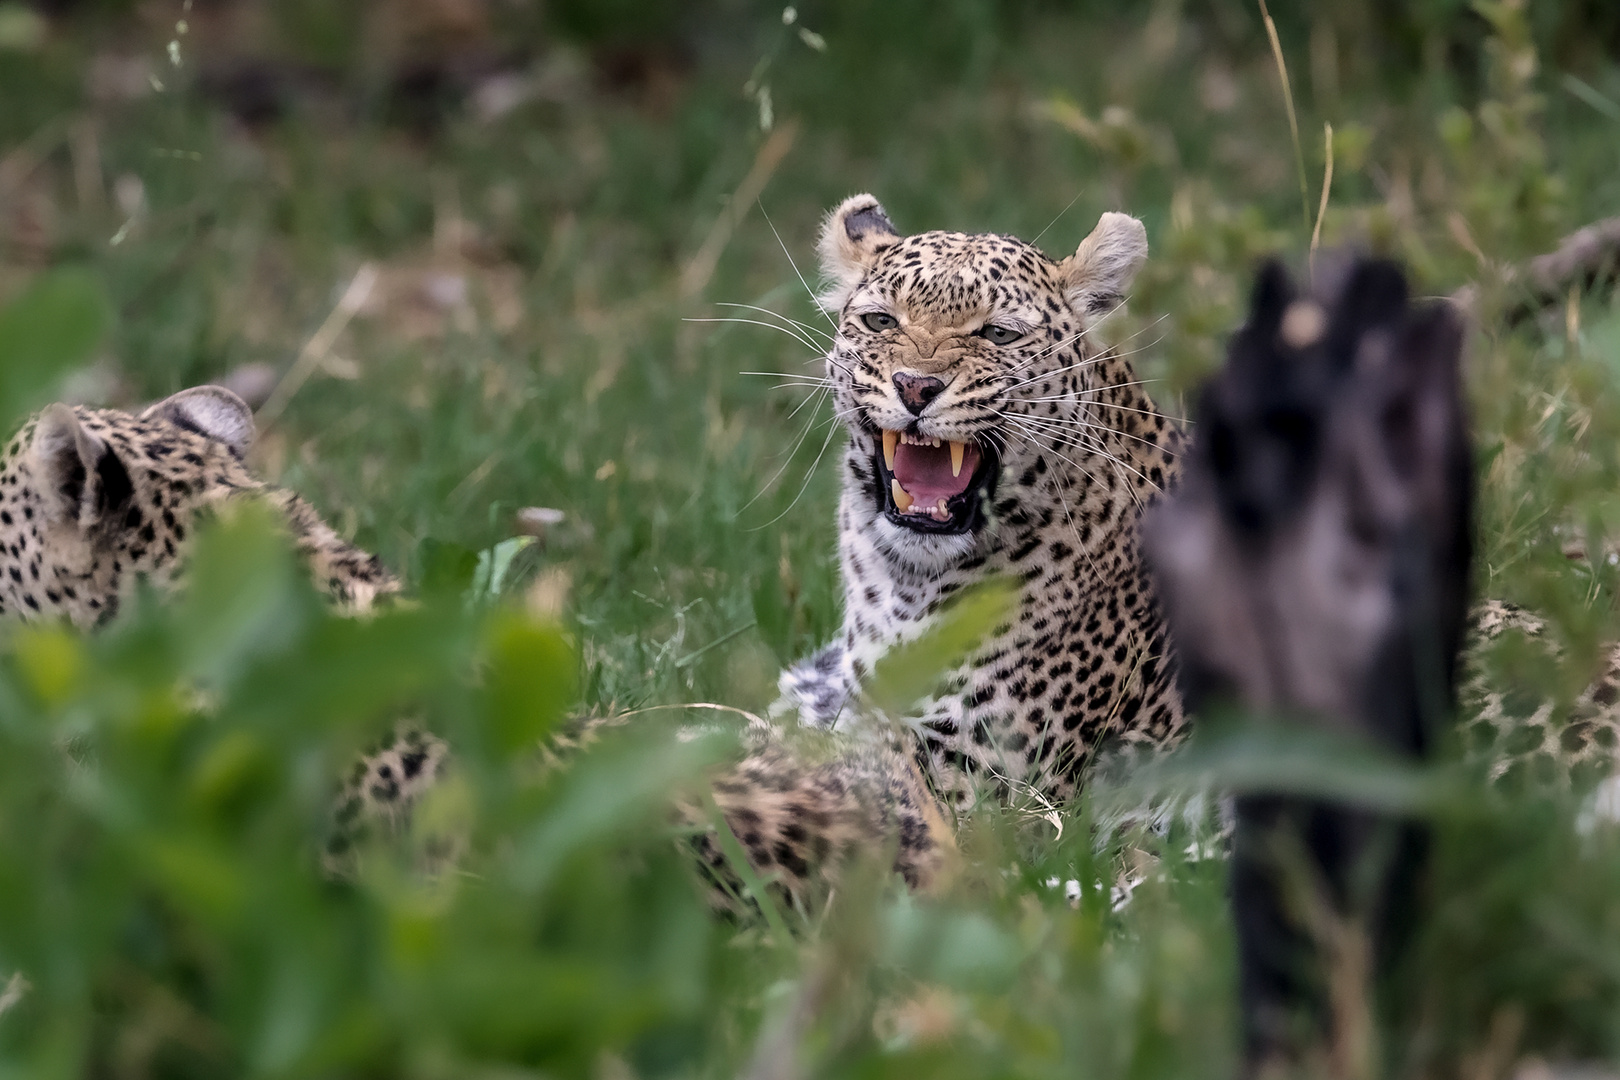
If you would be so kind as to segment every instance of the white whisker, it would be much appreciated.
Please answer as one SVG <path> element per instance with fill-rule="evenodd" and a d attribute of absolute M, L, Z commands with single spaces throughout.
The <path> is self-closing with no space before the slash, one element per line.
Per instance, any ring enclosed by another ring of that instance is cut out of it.
<path fill-rule="evenodd" d="M 1082 466 L 1056 449 L 1057 445 L 1069 446 L 1086 451 L 1109 462 L 1116 472 L 1122 467 L 1131 471 L 1157 490 L 1158 486 L 1128 464 L 1100 447 L 1087 442 L 1031 434 L 1027 436 L 1033 445 L 1053 454 L 1086 474 L 1096 484 L 1096 477 Z M 1127 480 L 1124 485 L 1137 506 L 1139 511 L 1142 507 L 1141 500 Z"/>
<path fill-rule="evenodd" d="M 832 386 L 828 379 L 801 376 L 790 373 L 763 371 L 750 371 L 738 373 L 747 376 L 770 377 L 786 380 L 771 388 L 777 389 L 787 386 L 799 386 L 816 388 Z"/>
<path fill-rule="evenodd" d="M 828 427 L 828 432 L 810 467 L 805 473 L 805 477 L 798 492 L 788 506 L 774 518 L 760 526 L 747 531 L 758 531 L 769 527 L 775 524 L 792 511 L 807 490 L 815 471 L 838 429 L 838 424 L 833 424 Z"/>
<path fill-rule="evenodd" d="M 1132 438 L 1147 445 L 1155 446 L 1158 445 L 1123 431 L 1101 424 L 1073 417 L 1046 417 L 1027 415 L 1020 415 L 1020 419 L 1051 429 L 1066 431 L 1077 428 L 1092 431 L 1099 431 Z"/>
<path fill-rule="evenodd" d="M 816 426 L 813 416 L 805 425 L 798 438 L 785 456 L 780 467 L 752 498 L 737 511 L 739 515 L 755 503 L 771 489 L 791 464 L 794 457 Z M 807 398 L 806 402 L 816 400 L 828 392 L 824 389 Z M 794 415 L 799 411 L 795 408 Z"/>
<path fill-rule="evenodd" d="M 1024 429 L 1019 425 L 1024 432 L 1021 441 L 1040 450 L 1051 453 L 1081 472 L 1095 484 L 1099 483 L 1096 476 L 1083 466 L 1044 441 L 1038 433 Z M 1093 453 L 1098 453 L 1094 448 L 1084 444 L 1070 443 L 1069 444 Z"/>
<path fill-rule="evenodd" d="M 1055 351 L 1066 347 L 1084 337 L 1088 330 L 1084 329 L 1074 334 L 1060 340 L 1036 352 L 1019 363 L 1008 368 L 1004 374 L 1010 375 L 1017 374 Z"/>
<path fill-rule="evenodd" d="M 1075 334 L 1041 350 L 1014 367 L 1008 369 L 1008 374 L 1015 374 L 1054 351 L 1081 339 L 1099 327 L 1111 316 L 1125 306 L 1129 298 L 1124 298 L 1096 320 Z"/>
<path fill-rule="evenodd" d="M 763 205 L 762 201 L 758 201 L 758 205 L 764 218 L 767 222 L 800 282 L 816 309 L 823 314 L 836 331 L 837 323 L 826 309 L 822 307 L 817 297 L 798 268 L 792 256 L 770 218 Z"/>
<path fill-rule="evenodd" d="M 1084 193 L 1083 187 L 1058 214 L 1050 221 L 1048 225 L 1029 242 L 1032 246 L 1037 245 L 1039 241 L 1075 204 Z"/>
<path fill-rule="evenodd" d="M 1071 365 L 1045 372 L 1014 382 L 1003 388 L 1003 392 L 1009 392 L 1025 385 L 1035 382 L 1054 378 L 1067 372 L 1075 370 L 1104 361 L 1109 358 L 1109 354 L 1104 353 L 1093 357 L 1086 358 Z"/>
<path fill-rule="evenodd" d="M 818 359 L 823 359 L 829 364 L 841 371 L 847 376 L 854 380 L 854 374 L 849 367 L 835 359 L 828 353 Z M 814 361 L 805 361 L 808 363 Z"/>
<path fill-rule="evenodd" d="M 732 317 L 685 317 L 681 321 L 696 323 L 735 323 L 752 325 L 769 328 L 785 334 L 800 344 L 814 352 L 820 352 L 820 346 L 815 342 L 804 335 L 781 325 L 760 320 Z"/>
<path fill-rule="evenodd" d="M 816 407 L 819 408 L 819 402 L 825 395 L 827 391 L 824 389 L 812 395 L 807 395 L 805 399 L 789 413 L 785 420 L 790 421 L 802 410 L 808 405 L 813 402 L 817 403 Z"/>
<path fill-rule="evenodd" d="M 1091 553 L 1081 541 L 1078 527 L 1075 523 L 1063 486 L 1059 485 L 1057 489 L 1058 496 L 1076 543 L 1077 550 L 1084 554 L 1096 579 L 1100 581 L 1103 576 Z M 1082 469 L 1093 483 L 1097 483 L 1096 478 L 1086 470 Z"/>
<path fill-rule="evenodd" d="M 1046 378 L 1050 378 L 1068 371 L 1107 359 L 1127 357 L 1143 350 L 1137 350 L 1121 354 L 1116 351 L 1119 345 L 1125 344 L 1162 321 L 1166 316 L 1162 316 L 1094 357 L 1083 357 L 1080 361 L 1062 368 L 1034 375 L 1013 384 L 1009 389 Z M 1042 358 L 1054 349 L 1066 345 L 1069 341 L 1076 340 L 1098 324 L 1094 324 L 1084 331 L 1033 356 L 1021 364 L 1009 369 L 1005 374 L 1015 374 L 1036 360 Z M 1155 346 L 1161 338 L 1152 343 Z"/>
<path fill-rule="evenodd" d="M 1076 391 L 1077 394 L 1095 394 L 1107 390 L 1134 386 L 1149 385 L 1163 380 L 1157 379 L 1145 379 L 1107 384 Z"/>
<path fill-rule="evenodd" d="M 1016 423 L 1028 433 L 1050 441 L 1055 445 L 1065 445 L 1088 451 L 1130 471 L 1156 490 L 1161 490 L 1152 480 L 1127 462 L 1110 453 L 1102 443 L 1094 437 L 1089 437 L 1081 431 L 1071 430 L 1065 427 L 1051 428 L 1030 428 L 1029 421 L 1040 423 L 1042 418 L 1021 417 L 1005 414 L 1003 418 Z M 1075 427 L 1133 438 L 1142 443 L 1157 448 L 1156 444 L 1124 432 L 1098 425 L 1077 421 L 1070 422 Z"/>
<path fill-rule="evenodd" d="M 826 339 L 830 343 L 832 339 L 832 335 L 810 324 L 792 318 L 774 310 L 757 305 L 727 302 L 717 302 L 717 306 L 727 306 L 771 315 L 800 330 Z"/>
<path fill-rule="evenodd" d="M 1021 403 L 1030 403 L 1069 402 L 1077 404 L 1082 403 L 1082 399 L 1078 396 L 1083 391 L 1074 391 L 1067 394 L 1030 398 L 1013 398 L 1009 401 Z M 1154 409 L 1145 409 L 1119 405 L 1110 403 L 1100 406 L 1107 408 L 1149 416 L 1158 416 L 1163 415 Z M 1055 417 L 1042 415 L 1041 419 L 1061 419 L 1061 416 Z"/>
<path fill-rule="evenodd" d="M 1107 360 L 1123 360 L 1154 347 L 1162 341 L 1162 337 L 1138 349 L 1122 353 L 1108 352 L 1078 364 L 1052 372 L 1051 376 L 1092 363 Z M 1072 395 L 1092 392 L 1092 389 L 1078 389 L 1067 394 L 1030 398 L 1019 397 L 1013 400 L 1033 402 L 1068 400 Z M 1004 388 L 1004 392 L 1008 391 L 1049 376 L 1037 376 L 1022 381 L 1010 387 Z"/>

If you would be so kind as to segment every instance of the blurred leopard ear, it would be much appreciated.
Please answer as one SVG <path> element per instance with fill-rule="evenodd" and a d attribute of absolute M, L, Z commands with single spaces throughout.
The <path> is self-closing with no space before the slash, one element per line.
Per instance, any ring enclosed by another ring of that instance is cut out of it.
<path fill-rule="evenodd" d="M 251 410 L 239 396 L 224 387 L 208 385 L 184 390 L 149 407 L 140 415 L 147 419 L 164 419 L 181 427 L 225 444 L 239 457 L 244 456 L 254 440 L 256 432 Z"/>
<path fill-rule="evenodd" d="M 1122 213 L 1108 212 L 1103 214 L 1094 230 L 1080 245 L 1075 254 L 1062 261 L 1060 269 L 1066 296 L 1071 306 L 1083 316 L 1094 318 L 1111 310 L 1123 301 L 1134 278 L 1149 253 L 1145 228 L 1139 220 Z"/>
<path fill-rule="evenodd" d="M 57 403 L 44 410 L 36 423 L 31 449 L 46 520 L 88 529 L 127 503 L 133 489 L 126 468 L 104 440 L 82 426 L 72 408 Z"/>
<path fill-rule="evenodd" d="M 823 275 L 830 285 L 820 298 L 821 305 L 829 311 L 840 311 L 868 271 L 878 255 L 900 239 L 885 211 L 871 194 L 860 194 L 847 199 L 826 217 L 818 247 Z"/>

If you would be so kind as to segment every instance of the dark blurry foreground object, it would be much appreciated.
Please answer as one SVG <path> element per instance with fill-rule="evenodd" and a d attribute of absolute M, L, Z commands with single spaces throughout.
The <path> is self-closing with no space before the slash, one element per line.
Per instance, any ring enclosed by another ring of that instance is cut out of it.
<path fill-rule="evenodd" d="M 1144 523 L 1145 538 L 1182 661 L 1188 705 L 1206 715 L 1225 706 L 1276 722 L 1319 726 L 1406 757 L 1426 757 L 1453 703 L 1457 654 L 1464 627 L 1470 548 L 1471 464 L 1459 383 L 1460 321 L 1448 305 L 1412 306 L 1403 272 L 1391 263 L 1356 259 L 1319 273 L 1318 291 L 1301 296 L 1276 262 L 1261 269 L 1248 321 L 1231 343 L 1227 365 L 1203 390 L 1182 489 Z M 1413 906 L 1427 839 L 1419 826 L 1320 799 L 1251 794 L 1238 797 L 1231 889 L 1239 941 L 1246 1051 L 1252 1069 L 1304 1064 L 1313 1049 L 1356 1055 L 1344 991 L 1386 970 Z M 1335 1071 L 1362 1071 L 1340 1056 Z"/>

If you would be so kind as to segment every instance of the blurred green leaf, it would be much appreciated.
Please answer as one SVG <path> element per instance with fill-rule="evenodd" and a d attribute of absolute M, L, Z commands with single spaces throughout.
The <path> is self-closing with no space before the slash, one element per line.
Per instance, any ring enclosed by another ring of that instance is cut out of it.
<path fill-rule="evenodd" d="M 487 685 L 487 723 L 492 748 L 503 757 L 538 748 L 541 740 L 556 726 L 574 701 L 576 690 L 576 660 L 568 637 L 556 626 L 536 623 L 516 613 L 504 613 L 496 617 L 489 630 Z"/>
<path fill-rule="evenodd" d="M 940 910 L 902 899 L 889 909 L 881 937 L 887 960 L 917 977 L 958 989 L 1002 994 L 1011 986 L 1025 952 L 1015 936 L 978 912 Z"/>
<path fill-rule="evenodd" d="M 1288 795 L 1330 799 L 1385 813 L 1425 815 L 1466 803 L 1474 789 L 1465 773 L 1400 757 L 1354 734 L 1330 730 L 1316 724 L 1250 720 L 1220 715 L 1212 710 L 1193 739 L 1173 752 L 1141 765 L 1116 784 L 1098 778 L 1097 802 L 1103 812 L 1132 810 L 1152 802 L 1210 793 Z"/>
<path fill-rule="evenodd" d="M 868 695 L 870 702 L 885 714 L 900 715 L 934 690 L 946 674 L 968 660 L 983 640 L 1010 624 L 1017 611 L 1019 585 L 1014 579 L 995 579 L 967 588 L 936 617 L 931 626 L 920 637 L 893 647 L 875 664 Z"/>
<path fill-rule="evenodd" d="M 526 535 L 508 538 L 495 546 L 479 552 L 472 581 L 468 587 L 467 598 L 470 603 L 486 603 L 498 600 L 503 593 L 512 564 L 517 555 L 533 543 L 535 538 Z"/>
<path fill-rule="evenodd" d="M 633 830 L 664 816 L 678 785 L 692 780 L 704 766 L 714 763 L 732 741 L 716 734 L 678 740 L 674 732 L 653 730 L 641 725 L 634 740 L 619 732 L 558 779 L 549 813 L 518 839 L 510 866 L 515 884 L 526 892 L 542 887 L 565 859 L 580 851 L 621 842 Z"/>
<path fill-rule="evenodd" d="M 19 669 L 35 694 L 49 707 L 59 706 L 77 689 L 84 672 L 85 657 L 82 641 L 67 628 L 60 626 L 37 626 L 20 631 L 13 639 Z"/>
<path fill-rule="evenodd" d="M 252 498 L 230 504 L 217 527 L 199 533 L 190 562 L 184 608 L 182 646 L 188 667 L 199 678 L 212 685 L 236 677 L 244 668 L 290 648 L 298 636 L 319 616 L 319 606 L 307 577 L 295 563 L 285 528 L 268 505 Z"/>

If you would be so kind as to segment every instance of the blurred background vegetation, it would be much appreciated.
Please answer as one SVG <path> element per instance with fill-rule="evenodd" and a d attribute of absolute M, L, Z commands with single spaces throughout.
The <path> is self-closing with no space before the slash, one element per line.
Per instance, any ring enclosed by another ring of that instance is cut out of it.
<path fill-rule="evenodd" d="M 1060 815 L 982 814 L 962 836 L 970 867 L 950 896 L 924 904 L 857 875 L 827 914 L 792 929 L 714 924 L 674 850 L 665 798 L 726 753 L 727 736 L 673 743 L 678 709 L 647 714 L 565 773 L 538 781 L 516 745 L 571 714 L 705 702 L 762 709 L 779 667 L 829 636 L 839 620 L 832 520 L 839 434 L 812 387 L 817 353 L 757 305 L 815 326 L 813 241 L 821 212 L 855 190 L 877 193 L 900 228 L 1011 232 L 1067 254 L 1107 208 L 1142 217 L 1155 253 L 1116 332 L 1170 412 L 1219 357 L 1258 256 L 1304 257 L 1333 160 L 1320 237 L 1398 254 L 1433 295 L 1475 286 L 1470 378 L 1484 488 L 1478 589 L 1549 613 L 1547 646 L 1495 650 L 1485 673 L 1527 713 L 1549 703 L 1559 724 L 1617 634 L 1614 563 L 1595 554 L 1620 530 L 1620 312 L 1602 287 L 1531 308 L 1505 270 L 1620 205 L 1620 7 L 1606 0 L 1276 3 L 1273 14 L 1297 118 L 1297 144 L 1261 9 L 1240 0 L 1139 3 L 959 0 L 650 3 L 637 0 L 0 0 L 0 307 L 0 413 L 10 422 L 52 396 L 123 407 L 210 380 L 271 403 L 252 462 L 410 578 L 427 606 L 355 627 L 321 614 L 250 519 L 211 537 L 193 599 L 86 643 L 54 631 L 8 633 L 0 689 L 0 981 L 0 1068 L 13 1075 L 1228 1076 L 1234 1067 L 1232 965 L 1220 867 L 1179 834 L 1092 843 L 1087 804 Z M 1524 782 L 1480 791 L 1442 814 L 1436 910 L 1400 1012 L 1366 1028 L 1391 1073 L 1506 1077 L 1535 1060 L 1620 1060 L 1620 843 L 1574 829 L 1581 785 Z M 328 882 L 315 859 L 332 778 L 405 708 L 455 737 L 463 776 L 428 815 L 473 837 L 463 872 L 426 883 L 384 852 L 352 886 Z M 509 544 L 522 507 L 557 509 L 534 544 Z"/>

